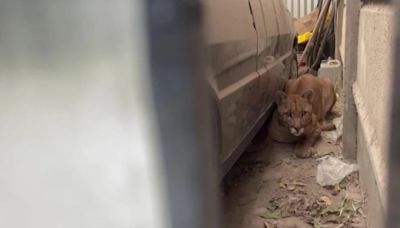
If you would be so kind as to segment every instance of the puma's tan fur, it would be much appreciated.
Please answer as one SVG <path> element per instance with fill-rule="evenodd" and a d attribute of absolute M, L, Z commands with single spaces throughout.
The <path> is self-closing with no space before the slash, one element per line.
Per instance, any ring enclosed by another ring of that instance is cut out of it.
<path fill-rule="evenodd" d="M 285 91 L 277 91 L 276 98 L 277 108 L 273 115 L 270 126 L 269 135 L 275 141 L 291 143 L 296 143 L 295 150 L 296 155 L 300 157 L 308 157 L 312 155 L 312 147 L 318 138 L 320 137 L 321 131 L 330 130 L 334 130 L 335 126 L 326 122 L 325 118 L 327 114 L 332 108 L 336 101 L 336 97 L 333 84 L 328 77 L 317 77 L 307 74 L 296 79 L 292 79 L 287 82 L 285 87 Z"/>

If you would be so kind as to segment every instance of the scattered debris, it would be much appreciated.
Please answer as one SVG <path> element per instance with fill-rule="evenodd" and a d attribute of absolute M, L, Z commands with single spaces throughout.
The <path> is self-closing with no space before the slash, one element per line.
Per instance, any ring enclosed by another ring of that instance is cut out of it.
<path fill-rule="evenodd" d="M 304 183 L 299 181 L 293 181 L 286 183 L 282 181 L 282 178 L 279 178 L 278 181 L 280 188 L 287 189 L 289 191 L 293 191 L 297 188 L 295 187 L 304 187 L 308 185 Z"/>
<path fill-rule="evenodd" d="M 334 151 L 329 150 L 319 151 L 317 149 L 317 152 L 311 156 L 314 158 L 320 158 L 325 157 L 329 155 L 334 155 Z"/>
<path fill-rule="evenodd" d="M 276 209 L 272 210 L 267 210 L 267 212 L 266 212 L 262 215 L 261 216 L 262 218 L 267 219 L 278 219 L 288 217 L 288 215 L 282 214 L 282 213 L 279 209 Z"/>
<path fill-rule="evenodd" d="M 346 198 L 345 198 L 338 204 L 332 205 L 328 207 L 321 211 L 321 215 L 326 216 L 323 218 L 327 218 L 329 217 L 324 215 L 335 215 L 340 217 L 349 219 L 353 217 L 355 215 L 359 213 L 359 208 L 361 208 L 360 203 L 357 203 L 350 199 Z M 333 222 L 331 221 L 324 221 L 327 222 Z"/>
<path fill-rule="evenodd" d="M 357 170 L 358 170 L 358 166 L 355 164 L 347 164 L 336 158 L 332 156 L 329 156 L 325 158 L 320 159 L 323 161 L 318 165 L 317 170 L 317 174 L 316 179 L 318 184 L 322 186 L 332 186 L 338 184 L 348 175 Z"/>
<path fill-rule="evenodd" d="M 362 206 L 362 202 L 355 202 L 354 200 L 345 197 L 334 204 L 329 196 L 322 196 L 318 198 L 314 197 L 314 196 L 302 193 L 295 193 L 297 194 L 287 195 L 285 197 L 275 198 L 269 202 L 270 206 L 267 208 L 267 212 L 260 216 L 261 218 L 268 219 L 275 219 L 273 220 L 289 217 L 296 217 L 300 218 L 305 222 L 316 227 L 332 227 L 331 225 L 335 225 L 334 228 L 341 224 L 347 227 L 346 225 L 353 224 L 354 225 L 349 227 L 357 227 L 355 225 L 363 223 L 357 216 L 363 215 Z"/>
<path fill-rule="evenodd" d="M 299 181 L 295 181 L 294 180 L 293 185 L 303 187 L 307 185 L 307 184 L 304 183 Z"/>
<path fill-rule="evenodd" d="M 269 224 L 268 222 L 264 222 L 264 228 L 272 228 Z"/>
<path fill-rule="evenodd" d="M 331 190 L 331 194 L 334 196 L 338 195 L 340 193 L 341 189 L 340 185 L 338 184 L 337 184 L 333 186 L 327 186 L 332 188 L 329 189 Z"/>
<path fill-rule="evenodd" d="M 280 188 L 286 188 L 287 187 L 286 183 L 284 183 L 282 182 L 282 178 L 278 178 L 280 179 L 278 180 Z"/>
<path fill-rule="evenodd" d="M 320 158 L 325 157 L 329 155 L 335 155 L 335 151 L 331 150 L 328 148 L 325 148 L 321 149 L 316 149 L 316 153 L 311 156 L 314 158 Z"/>
<path fill-rule="evenodd" d="M 292 191 L 295 190 L 296 187 L 294 185 L 290 184 L 288 186 L 287 184 L 287 189 L 288 191 Z"/>
<path fill-rule="evenodd" d="M 332 204 L 332 203 L 331 199 L 327 196 L 322 196 L 318 199 L 322 202 L 327 206 L 331 206 Z"/>

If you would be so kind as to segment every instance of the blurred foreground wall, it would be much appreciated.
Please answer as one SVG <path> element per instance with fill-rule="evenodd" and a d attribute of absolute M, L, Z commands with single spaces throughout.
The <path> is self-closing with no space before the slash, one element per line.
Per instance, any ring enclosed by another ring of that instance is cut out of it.
<path fill-rule="evenodd" d="M 96 0 L 67 1 L 59 0 L 3 0 L 0 4 L 0 227 L 31 227 L 44 228 L 67 227 L 114 227 L 167 227 L 163 212 L 162 183 L 163 177 L 158 175 L 157 138 L 155 134 L 149 95 L 146 48 L 142 1 L 118 0 L 114 1 Z"/>

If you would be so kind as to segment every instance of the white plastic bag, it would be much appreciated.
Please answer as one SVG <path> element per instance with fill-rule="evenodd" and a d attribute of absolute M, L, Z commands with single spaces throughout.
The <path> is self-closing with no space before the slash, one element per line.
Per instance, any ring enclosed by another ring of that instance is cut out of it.
<path fill-rule="evenodd" d="M 336 129 L 333 131 L 328 131 L 322 132 L 322 137 L 326 139 L 327 141 L 335 144 L 338 143 L 338 142 L 342 135 L 343 123 L 343 118 L 341 117 L 337 118 L 336 118 L 331 122 L 335 125 Z"/>
<path fill-rule="evenodd" d="M 358 166 L 355 164 L 347 164 L 336 158 L 331 156 L 322 159 L 322 162 L 318 165 L 317 170 L 317 174 L 316 179 L 318 184 L 322 186 L 331 186 L 340 183 L 345 177 L 353 172 L 358 170 Z"/>

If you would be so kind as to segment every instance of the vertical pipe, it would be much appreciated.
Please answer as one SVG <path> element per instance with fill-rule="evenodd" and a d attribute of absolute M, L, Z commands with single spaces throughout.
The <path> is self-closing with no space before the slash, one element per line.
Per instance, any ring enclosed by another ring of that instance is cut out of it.
<path fill-rule="evenodd" d="M 175 228 L 214 228 L 218 227 L 216 223 L 218 214 L 217 207 L 217 183 L 216 157 L 217 151 L 213 151 L 210 130 L 208 104 L 208 96 L 205 79 L 203 72 L 203 57 L 202 53 L 204 49 L 202 37 L 200 0 L 183 1 L 179 0 L 148 0 L 147 8 L 150 55 L 151 78 L 153 89 L 154 105 L 158 121 L 159 135 L 162 147 L 162 153 L 166 176 L 167 194 L 171 225 Z M 183 162 L 187 165 L 176 165 Z"/>
<path fill-rule="evenodd" d="M 400 84 L 400 79 L 398 76 L 398 72 L 400 72 L 400 29 L 396 27 L 394 39 L 394 49 L 395 49 L 392 61 L 393 61 L 394 67 L 392 73 L 392 90 L 390 127 L 389 132 L 390 132 L 389 147 L 389 188 L 388 186 L 389 194 L 387 214 L 386 227 L 390 228 L 395 227 L 399 227 L 400 223 L 400 184 L 399 180 L 400 166 L 400 131 L 399 133 L 400 125 L 400 121 L 398 121 L 400 114 L 400 91 L 397 86 Z M 398 12 L 400 5 L 400 1 L 393 1 L 396 3 L 396 7 L 395 12 Z M 400 21 L 400 15 L 395 13 L 396 17 L 395 19 L 398 24 Z"/>
<path fill-rule="evenodd" d="M 344 29 L 345 34 L 352 34 L 345 37 L 344 43 L 345 47 L 351 48 L 351 51 L 345 51 L 344 55 L 343 70 L 343 80 L 344 102 L 343 127 L 343 156 L 347 159 L 355 160 L 357 157 L 357 122 L 358 120 L 356 107 L 352 91 L 352 86 L 356 78 L 357 73 L 358 31 L 359 23 L 360 5 L 361 5 L 360 1 L 351 1 L 346 2 L 345 12 L 346 24 Z"/>
<path fill-rule="evenodd" d="M 315 43 L 316 35 L 319 28 L 320 30 L 320 25 L 321 27 L 324 20 L 324 19 L 323 15 L 319 15 L 315 26 L 313 30 L 312 35 L 310 39 L 307 43 L 300 60 L 302 62 L 307 60 L 310 53 L 309 53 L 312 49 Z M 327 0 L 324 4 L 322 8 L 321 12 L 326 12 L 328 11 L 331 0 Z"/>

